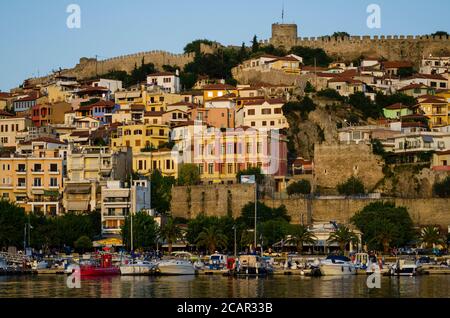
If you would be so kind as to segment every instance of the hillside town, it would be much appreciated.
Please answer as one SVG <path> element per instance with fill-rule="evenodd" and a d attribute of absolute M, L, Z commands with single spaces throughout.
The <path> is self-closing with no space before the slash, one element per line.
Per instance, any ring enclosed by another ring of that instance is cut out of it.
<path fill-rule="evenodd" d="M 296 46 L 290 47 L 261 42 L 255 36 L 251 46 L 226 47 L 207 40 L 194 41 L 186 46 L 185 53 L 196 56 L 184 66 L 166 64 L 160 67 L 144 58 L 129 72 L 119 70 L 97 71 L 91 78 L 72 76 L 58 70 L 41 80 L 26 79 L 20 87 L 0 93 L 0 193 L 4 210 L 20 211 L 23 215 L 15 235 L 13 230 L 2 231 L 0 245 L 21 248 L 24 225 L 23 248 L 46 249 L 80 246 L 80 233 L 94 244 L 145 250 L 159 244 L 168 251 L 203 248 L 211 253 L 236 249 L 236 238 L 228 238 L 239 223 L 239 250 L 274 250 L 290 240 L 311 253 L 342 249 L 349 252 L 376 249 L 387 253 L 407 245 L 446 251 L 450 226 L 450 50 L 443 54 L 423 56 L 418 60 L 395 60 L 364 54 L 353 60 L 318 49 Z M 404 209 L 415 235 L 391 233 L 375 242 L 363 240 L 366 220 L 361 219 L 361 212 L 380 209 Z M 58 240 L 29 221 L 46 223 L 71 216 L 98 216 L 89 229 Z M 359 239 L 336 239 L 327 246 L 328 239 L 343 229 L 350 231 Z M 301 238 L 289 225 L 315 234 L 315 240 Z M 161 229 L 142 230 L 147 216 Z M 435 241 L 419 241 L 426 231 L 437 232 Z M 134 230 L 143 232 L 130 240 L 130 220 L 137 218 Z M 194 222 L 201 224 L 200 230 L 192 230 Z"/>

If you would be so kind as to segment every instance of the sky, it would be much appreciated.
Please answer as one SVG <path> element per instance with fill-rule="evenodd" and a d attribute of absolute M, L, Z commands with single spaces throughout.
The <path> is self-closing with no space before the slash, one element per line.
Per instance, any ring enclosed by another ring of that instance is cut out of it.
<path fill-rule="evenodd" d="M 248 45 L 254 34 L 260 39 L 269 39 L 271 35 L 271 23 L 281 22 L 282 8 L 284 3 L 284 23 L 298 23 L 299 36 L 304 37 L 328 35 L 336 31 L 344 31 L 354 35 L 416 35 L 429 34 L 439 30 L 450 31 L 450 1 L 442 0 L 256 0 L 119 0 L 0 0 L 0 91 L 6 91 L 21 84 L 25 78 L 47 75 L 54 69 L 75 67 L 81 57 L 96 57 L 103 59 L 126 54 L 158 49 L 181 54 L 186 43 L 199 38 L 214 40 L 226 45 L 240 45 L 243 41 Z M 367 27 L 367 7 L 371 4 L 378 4 L 381 10 L 381 29 L 371 29 Z M 81 27 L 69 29 L 66 22 L 70 14 L 65 11 L 70 4 L 78 4 L 81 10 Z"/>

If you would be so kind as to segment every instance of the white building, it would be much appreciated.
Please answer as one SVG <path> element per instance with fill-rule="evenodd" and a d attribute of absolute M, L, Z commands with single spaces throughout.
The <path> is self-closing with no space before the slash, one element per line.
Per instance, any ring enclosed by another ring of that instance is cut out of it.
<path fill-rule="evenodd" d="M 426 58 L 422 58 L 420 72 L 426 74 L 441 74 L 450 72 L 450 57 L 438 57 L 430 56 Z"/>
<path fill-rule="evenodd" d="M 285 103 L 284 99 L 267 99 L 265 100 L 257 100 L 248 102 L 242 107 L 236 111 L 235 124 L 236 127 L 243 126 L 251 127 L 257 129 L 282 129 L 290 127 L 287 120 L 283 113 L 282 108 Z"/>
<path fill-rule="evenodd" d="M 147 76 L 147 85 L 152 86 L 159 86 L 165 93 L 169 93 L 176 94 L 180 93 L 181 83 L 180 85 L 179 70 L 175 74 L 167 72 L 163 72 L 151 74 Z"/>
<path fill-rule="evenodd" d="M 100 78 L 99 80 L 92 83 L 92 86 L 95 87 L 104 87 L 108 88 L 111 94 L 113 94 L 117 91 L 123 90 L 122 89 L 122 81 L 115 80 L 105 79 Z"/>

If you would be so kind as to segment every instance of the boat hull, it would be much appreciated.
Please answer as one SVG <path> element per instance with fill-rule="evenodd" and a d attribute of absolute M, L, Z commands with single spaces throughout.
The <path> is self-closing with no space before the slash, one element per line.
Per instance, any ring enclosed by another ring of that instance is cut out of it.
<path fill-rule="evenodd" d="M 153 267 L 149 266 L 122 266 L 121 265 L 120 270 L 121 275 L 149 275 L 153 273 Z"/>
<path fill-rule="evenodd" d="M 349 264 L 321 264 L 320 267 L 320 271 L 323 276 L 343 276 L 356 275 L 356 270 L 354 266 Z"/>
<path fill-rule="evenodd" d="M 184 265 L 184 264 L 162 263 L 161 263 L 159 264 L 158 265 L 159 273 L 162 275 L 195 275 L 195 270 L 193 266 L 188 264 Z"/>
<path fill-rule="evenodd" d="M 87 277 L 87 276 L 91 277 L 100 276 L 111 276 L 117 275 L 121 274 L 119 268 L 113 267 L 106 268 L 96 267 L 81 267 L 80 272 L 81 276 Z"/>

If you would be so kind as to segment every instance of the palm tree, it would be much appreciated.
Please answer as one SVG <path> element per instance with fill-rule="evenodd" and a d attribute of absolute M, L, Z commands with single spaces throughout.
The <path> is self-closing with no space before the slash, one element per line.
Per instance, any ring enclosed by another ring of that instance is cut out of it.
<path fill-rule="evenodd" d="M 427 226 L 422 229 L 422 231 L 420 237 L 420 241 L 425 244 L 426 244 L 426 248 L 432 248 L 434 244 L 439 244 L 443 242 L 439 228 L 435 226 Z"/>
<path fill-rule="evenodd" d="M 303 245 L 304 243 L 311 244 L 315 244 L 317 238 L 306 226 L 302 225 L 296 225 L 292 227 L 292 232 L 290 237 L 290 241 L 296 242 L 295 243 L 297 247 L 297 250 L 300 254 L 303 250 Z"/>
<path fill-rule="evenodd" d="M 359 240 L 356 234 L 346 226 L 340 226 L 336 231 L 331 234 L 330 235 L 327 241 L 331 243 L 337 243 L 341 252 L 345 252 L 346 245 L 351 242 L 352 243 L 357 244 Z"/>
<path fill-rule="evenodd" d="M 201 246 L 207 247 L 210 253 L 213 254 L 216 250 L 217 247 L 222 248 L 227 246 L 227 237 L 219 230 L 214 226 L 210 226 L 202 231 L 198 236 L 196 241 L 197 245 L 197 247 L 203 247 Z"/>
<path fill-rule="evenodd" d="M 172 218 L 169 218 L 166 223 L 160 230 L 160 237 L 164 239 L 168 244 L 168 249 L 169 255 L 172 251 L 172 247 L 174 242 L 176 242 L 179 237 L 181 236 L 181 231 L 179 227 L 175 224 Z"/>

